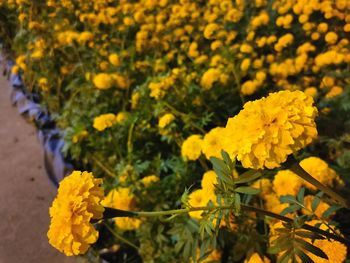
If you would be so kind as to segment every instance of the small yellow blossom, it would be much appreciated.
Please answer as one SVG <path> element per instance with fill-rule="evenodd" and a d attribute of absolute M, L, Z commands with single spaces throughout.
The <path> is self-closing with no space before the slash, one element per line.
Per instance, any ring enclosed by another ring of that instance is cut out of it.
<path fill-rule="evenodd" d="M 96 87 L 96 88 L 104 90 L 104 89 L 108 89 L 112 87 L 114 82 L 112 76 L 109 74 L 103 73 L 99 73 L 93 78 L 93 82 Z"/>
<path fill-rule="evenodd" d="M 175 116 L 171 113 L 167 113 L 165 114 L 159 119 L 158 123 L 158 127 L 162 129 L 163 129 L 175 120 Z"/>
<path fill-rule="evenodd" d="M 181 149 L 181 153 L 184 158 L 190 160 L 197 160 L 200 156 L 201 154 L 203 141 L 200 135 L 190 135 L 183 143 Z"/>
<path fill-rule="evenodd" d="M 159 181 L 159 177 L 158 177 L 155 175 L 148 175 L 150 176 L 143 177 L 141 180 L 142 184 L 146 187 L 147 187 L 154 183 Z"/>
<path fill-rule="evenodd" d="M 303 183 L 303 180 L 297 175 L 291 171 L 287 170 L 280 170 L 275 176 L 273 182 L 273 188 L 277 196 L 290 195 L 296 196 L 296 195 L 300 189 Z"/>
<path fill-rule="evenodd" d="M 217 177 L 216 173 L 212 170 L 211 170 L 204 173 L 203 176 L 201 183 L 202 188 L 204 191 L 213 192 L 214 192 L 215 188 L 215 184 L 217 184 Z"/>
<path fill-rule="evenodd" d="M 223 134 L 225 130 L 225 128 L 220 127 L 216 127 L 209 131 L 204 137 L 202 145 L 202 151 L 204 155 L 205 155 L 207 159 L 210 159 L 210 157 L 214 157 L 221 158 L 221 151 L 223 148 Z"/>
<path fill-rule="evenodd" d="M 111 113 L 106 113 L 108 114 L 103 114 L 96 117 L 95 118 L 93 124 L 93 126 L 96 130 L 101 131 L 105 130 L 107 128 L 111 127 L 115 124 L 117 120 L 115 115 Z"/>

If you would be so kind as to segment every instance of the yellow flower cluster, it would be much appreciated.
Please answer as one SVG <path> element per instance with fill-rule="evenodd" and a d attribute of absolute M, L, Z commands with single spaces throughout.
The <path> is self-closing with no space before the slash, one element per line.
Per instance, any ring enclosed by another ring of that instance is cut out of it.
<path fill-rule="evenodd" d="M 92 173 L 75 171 L 72 174 L 63 179 L 60 183 L 57 196 L 53 202 L 50 211 L 51 222 L 49 230 L 47 234 L 51 245 L 68 256 L 84 254 L 91 245 L 97 241 L 98 233 L 90 222 L 93 219 L 101 219 L 104 208 L 100 203 L 104 196 L 104 192 L 100 185 L 103 179 L 94 179 Z"/>
<path fill-rule="evenodd" d="M 258 181 L 254 182 L 252 186 L 261 190 L 260 196 L 265 202 L 266 209 L 278 213 L 288 206 L 287 204 L 281 204 L 278 198 L 284 195 L 289 195 L 296 196 L 302 186 L 312 191 L 316 191 L 317 189 L 309 183 L 303 180 L 293 172 L 289 170 L 281 170 L 276 173 L 271 183 L 270 179 L 259 179 Z M 332 169 L 328 165 L 325 161 L 317 157 L 309 157 L 302 160 L 299 164 L 313 177 L 325 185 L 331 187 L 342 185 L 343 183 L 338 174 Z M 325 201 L 321 201 L 315 212 L 316 215 L 320 217 L 330 206 Z M 305 197 L 305 205 L 309 210 L 304 209 L 301 211 L 305 214 L 310 214 L 313 197 L 310 195 Z"/>
<path fill-rule="evenodd" d="M 93 126 L 96 130 L 100 131 L 104 131 L 107 128 L 111 127 L 117 122 L 116 115 L 111 113 L 106 113 L 108 114 L 103 114 L 94 118 Z"/>
<path fill-rule="evenodd" d="M 136 207 L 136 201 L 134 196 L 129 188 L 120 188 L 111 190 L 105 198 L 101 203 L 103 206 L 113 208 L 124 210 L 129 210 L 133 211 Z M 127 217 L 118 217 L 114 219 L 114 223 L 115 221 L 116 226 L 122 230 L 133 230 L 139 228 L 141 221 L 140 219 Z"/>

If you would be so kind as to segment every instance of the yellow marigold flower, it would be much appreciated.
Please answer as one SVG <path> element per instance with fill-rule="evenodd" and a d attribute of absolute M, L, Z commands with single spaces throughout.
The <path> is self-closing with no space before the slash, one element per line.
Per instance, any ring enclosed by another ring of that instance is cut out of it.
<path fill-rule="evenodd" d="M 247 71 L 249 68 L 251 64 L 251 60 L 249 58 L 245 58 L 242 62 L 240 66 L 240 69 L 243 71 Z"/>
<path fill-rule="evenodd" d="M 109 74 L 103 73 L 99 73 L 93 78 L 93 82 L 96 87 L 96 88 L 101 89 L 108 89 L 112 87 L 114 82 L 112 76 Z"/>
<path fill-rule="evenodd" d="M 314 98 L 316 97 L 318 92 L 316 87 L 309 87 L 305 89 L 304 92 L 306 94 L 309 96 L 313 97 Z"/>
<path fill-rule="evenodd" d="M 57 196 L 54 200 L 50 209 L 51 223 L 47 235 L 49 239 L 49 243 L 54 247 L 68 256 L 78 255 L 86 252 L 90 245 L 96 242 L 98 237 L 98 233 L 90 222 L 91 219 L 101 219 L 104 209 L 100 203 L 104 196 L 104 192 L 100 185 L 103 179 L 94 179 L 92 173 L 75 171 L 60 182 Z"/>
<path fill-rule="evenodd" d="M 303 183 L 303 180 L 297 175 L 291 171 L 289 170 L 280 170 L 275 176 L 273 182 L 273 188 L 277 196 L 289 195 L 293 195 L 294 196 L 297 194 Z"/>
<path fill-rule="evenodd" d="M 339 86 L 333 86 L 330 90 L 325 96 L 327 98 L 332 98 L 337 96 L 343 93 L 343 88 Z"/>
<path fill-rule="evenodd" d="M 162 129 L 163 129 L 175 120 L 175 116 L 171 113 L 166 113 L 168 114 L 164 114 L 159 120 L 158 123 L 158 127 Z"/>
<path fill-rule="evenodd" d="M 111 113 L 106 113 L 108 114 L 103 114 L 96 117 L 95 118 L 93 124 L 93 126 L 96 130 L 101 131 L 105 130 L 105 129 L 110 127 L 114 125 L 116 122 L 116 117 L 115 115 Z"/>
<path fill-rule="evenodd" d="M 134 196 L 131 192 L 129 188 L 117 188 L 119 189 L 114 189 L 110 191 L 106 197 L 101 203 L 103 206 L 117 209 L 126 210 L 135 210 L 136 206 L 135 202 L 135 198 Z M 117 226 L 122 230 L 132 230 L 137 229 L 140 225 L 141 224 L 141 220 L 135 218 L 121 217 L 116 217 L 118 218 L 114 218 L 114 221 Z"/>
<path fill-rule="evenodd" d="M 195 58 L 199 56 L 198 47 L 198 46 L 197 42 L 192 42 L 189 47 L 188 55 L 193 58 Z"/>
<path fill-rule="evenodd" d="M 118 55 L 119 54 L 114 53 L 110 55 L 109 55 L 108 59 L 111 64 L 115 66 L 120 66 L 120 59 Z"/>
<path fill-rule="evenodd" d="M 124 111 L 120 112 L 115 116 L 115 118 L 116 122 L 119 123 L 123 122 L 128 119 L 129 113 Z"/>
<path fill-rule="evenodd" d="M 141 180 L 142 184 L 146 187 L 147 187 L 152 184 L 159 181 L 159 177 L 158 177 L 155 175 L 148 175 L 150 176 L 143 177 Z"/>
<path fill-rule="evenodd" d="M 305 159 L 300 162 L 300 166 L 313 177 L 324 185 L 332 187 L 334 186 L 334 182 L 340 180 L 338 175 L 333 169 L 329 167 L 327 163 L 321 159 L 317 157 L 310 157 Z M 316 191 L 316 187 L 304 181 L 306 187 Z"/>
<path fill-rule="evenodd" d="M 93 40 L 94 36 L 91 32 L 87 31 L 83 31 L 85 32 L 80 33 L 78 39 L 78 40 L 80 44 L 84 44 L 89 41 Z"/>
<path fill-rule="evenodd" d="M 245 260 L 244 263 L 270 263 L 270 260 L 266 257 L 265 257 L 262 259 L 259 254 L 255 252 L 255 253 L 250 256 L 250 258 Z"/>
<path fill-rule="evenodd" d="M 314 120 L 317 114 L 317 109 L 312 106 L 313 99 L 300 91 L 280 91 L 258 100 L 246 103 L 238 115 L 229 119 L 227 123 L 224 141 L 224 150 L 228 152 L 232 158 L 237 158 L 242 164 L 246 168 L 260 169 L 265 167 L 271 169 L 279 167 L 281 163 L 285 162 L 288 155 L 301 149 L 312 142 L 317 135 L 316 125 Z"/>
<path fill-rule="evenodd" d="M 211 23 L 207 25 L 204 30 L 204 37 L 207 39 L 211 39 L 216 31 L 218 31 L 220 27 L 219 26 L 219 25 L 215 23 Z"/>
<path fill-rule="evenodd" d="M 204 173 L 203 176 L 201 183 L 202 188 L 204 191 L 213 192 L 214 192 L 215 188 L 214 185 L 217 184 L 217 177 L 216 173 L 212 170 L 211 170 Z"/>
<path fill-rule="evenodd" d="M 202 143 L 203 143 L 202 139 L 200 135 L 190 135 L 183 143 L 181 149 L 181 153 L 184 158 L 190 160 L 197 160 L 201 154 L 202 148 Z"/>
<path fill-rule="evenodd" d="M 13 74 L 17 74 L 18 73 L 20 68 L 16 65 L 11 68 L 11 73 Z"/>
<path fill-rule="evenodd" d="M 252 46 L 248 45 L 250 44 L 243 43 L 240 47 L 240 52 L 243 53 L 251 53 L 253 50 Z"/>
<path fill-rule="evenodd" d="M 247 80 L 249 81 L 244 82 L 241 87 L 241 93 L 244 95 L 252 95 L 258 88 L 258 84 L 260 84 L 256 81 L 252 80 Z"/>
<path fill-rule="evenodd" d="M 338 35 L 334 32 L 328 32 L 325 36 L 325 41 L 330 44 L 334 44 L 336 43 L 338 39 Z"/>
<path fill-rule="evenodd" d="M 223 148 L 223 133 L 226 129 L 221 127 L 216 127 L 209 131 L 204 137 L 202 145 L 202 151 L 204 155 L 205 155 L 207 159 L 210 159 L 210 157 L 214 157 L 221 158 L 221 151 Z"/>
<path fill-rule="evenodd" d="M 211 89 L 214 83 L 220 80 L 221 73 L 220 70 L 219 70 L 215 68 L 210 68 L 204 73 L 201 79 L 200 83 L 203 88 L 207 90 Z"/>
<path fill-rule="evenodd" d="M 211 194 L 207 194 L 209 193 L 203 189 L 199 189 L 194 191 L 189 194 L 189 199 L 188 201 L 190 206 L 193 207 L 205 207 L 211 199 L 214 202 L 216 198 L 214 193 Z M 190 217 L 198 219 L 200 219 L 202 218 L 201 213 L 202 215 L 203 211 L 191 211 L 193 212 L 189 212 Z"/>

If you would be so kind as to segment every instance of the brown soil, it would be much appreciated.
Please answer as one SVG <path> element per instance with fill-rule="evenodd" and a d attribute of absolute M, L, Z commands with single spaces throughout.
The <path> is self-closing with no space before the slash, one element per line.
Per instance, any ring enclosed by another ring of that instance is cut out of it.
<path fill-rule="evenodd" d="M 49 224 L 49 216 L 48 211 L 56 192 L 55 188 L 48 179 L 43 168 L 43 159 L 42 150 L 36 136 L 35 128 L 24 120 L 19 114 L 16 108 L 11 106 L 10 97 L 10 88 L 8 82 L 1 75 L 0 80 L 0 195 L 0 263 L 69 263 L 76 262 L 75 258 L 70 258 L 63 255 L 49 245 L 46 236 Z"/>

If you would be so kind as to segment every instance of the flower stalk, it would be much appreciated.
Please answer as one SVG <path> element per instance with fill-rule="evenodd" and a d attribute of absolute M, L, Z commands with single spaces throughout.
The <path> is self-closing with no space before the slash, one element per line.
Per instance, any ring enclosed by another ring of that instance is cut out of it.
<path fill-rule="evenodd" d="M 105 211 L 103 217 L 105 219 L 113 218 L 118 217 L 153 217 L 168 216 L 175 215 L 184 214 L 195 211 L 200 211 L 223 210 L 232 209 L 234 208 L 228 205 L 226 206 L 204 207 L 195 207 L 179 209 L 160 211 L 128 211 L 116 209 L 105 207 Z M 283 221 L 287 223 L 293 222 L 293 219 L 259 208 L 252 206 L 241 204 L 241 209 L 245 211 L 255 212 L 256 213 Z M 340 236 L 312 226 L 308 224 L 302 224 L 301 228 L 320 234 L 328 238 L 341 242 L 345 244 L 350 245 L 350 241 Z"/>
<path fill-rule="evenodd" d="M 346 208 L 349 208 L 350 206 L 348 201 L 333 190 L 330 187 L 326 186 L 317 180 L 313 177 L 304 169 L 300 166 L 299 162 L 296 161 L 294 157 L 289 157 L 291 158 L 287 160 L 286 164 L 287 168 L 296 174 L 304 180 L 313 185 L 318 189 L 322 191 L 338 202 L 341 205 Z"/>

